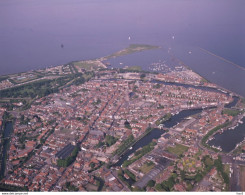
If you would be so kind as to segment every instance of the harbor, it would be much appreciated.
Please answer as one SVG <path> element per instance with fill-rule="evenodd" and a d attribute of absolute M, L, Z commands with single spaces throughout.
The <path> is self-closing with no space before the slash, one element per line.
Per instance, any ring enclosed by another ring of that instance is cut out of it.
<path fill-rule="evenodd" d="M 222 129 L 220 130 L 214 135 L 210 138 L 209 139 L 208 144 L 214 148 L 215 148 L 223 152 L 229 153 L 230 152 L 236 148 L 245 138 L 245 117 L 242 117 L 244 118 L 238 120 L 237 124 L 230 127 L 227 128 L 229 129 Z"/>

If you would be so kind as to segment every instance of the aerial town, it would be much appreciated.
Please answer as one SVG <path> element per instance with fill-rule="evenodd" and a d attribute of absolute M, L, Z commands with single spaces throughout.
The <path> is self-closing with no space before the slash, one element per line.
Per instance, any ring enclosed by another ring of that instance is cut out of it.
<path fill-rule="evenodd" d="M 125 69 L 108 68 L 104 66 L 94 67 L 89 70 L 76 64 L 69 64 L 12 75 L 7 78 L 1 78 L 0 87 L 1 100 L 0 105 L 1 145 L 1 189 L 13 189 L 17 191 L 152 191 L 228 191 L 239 187 L 244 191 L 245 173 L 245 145 L 242 141 L 235 149 L 228 153 L 224 152 L 221 147 L 210 145 L 209 141 L 213 139 L 215 134 L 220 134 L 228 129 L 243 124 L 245 102 L 243 98 L 207 81 L 191 70 L 184 67 L 177 67 L 173 70 L 166 73 L 155 73 Z"/>

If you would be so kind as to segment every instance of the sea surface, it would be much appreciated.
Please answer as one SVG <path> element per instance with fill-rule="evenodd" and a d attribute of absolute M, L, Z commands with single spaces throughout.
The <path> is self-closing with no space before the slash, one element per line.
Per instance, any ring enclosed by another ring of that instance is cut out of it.
<path fill-rule="evenodd" d="M 133 43 L 159 45 L 166 52 L 170 49 L 173 55 L 180 59 L 187 65 L 211 81 L 245 95 L 244 89 L 241 85 L 244 81 L 244 74 L 245 70 L 231 64 L 224 63 L 199 49 L 203 48 L 240 66 L 245 67 L 245 13 L 243 9 L 245 5 L 245 0 L 236 0 L 232 1 L 226 0 L 191 0 L 187 1 L 173 0 L 89 0 L 1 0 L 0 7 L 0 75 L 9 74 L 63 64 L 76 60 L 83 60 L 101 57 L 122 49 Z M 148 62 L 146 56 L 139 64 Z M 192 56 L 187 52 L 192 51 Z"/>

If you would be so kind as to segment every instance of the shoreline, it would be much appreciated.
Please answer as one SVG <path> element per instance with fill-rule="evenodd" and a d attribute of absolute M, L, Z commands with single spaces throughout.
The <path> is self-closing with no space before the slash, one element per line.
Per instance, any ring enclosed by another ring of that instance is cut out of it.
<path fill-rule="evenodd" d="M 211 136 L 210 137 L 207 142 L 208 145 L 213 148 L 217 149 L 218 148 L 222 153 L 232 155 L 232 154 L 238 147 L 244 143 L 245 143 L 245 135 L 244 138 L 240 143 L 239 141 L 236 145 L 231 151 L 227 152 L 223 151 L 223 148 L 222 150 L 221 146 L 210 145 L 208 142 L 212 141 L 214 138 L 215 140 L 214 136 L 218 134 L 222 134 L 227 131 L 229 130 L 233 130 L 234 132 L 235 128 L 239 127 L 239 124 L 243 125 L 242 124 L 244 123 L 240 123 L 241 120 L 245 118 L 245 114 L 243 114 L 243 115 L 234 120 L 233 123 L 228 126 L 224 128 L 222 128 L 216 132 Z M 231 128 L 236 127 L 233 129 Z"/>
<path fill-rule="evenodd" d="M 9 77 L 20 74 L 28 73 L 32 73 L 39 70 L 44 71 L 45 71 L 50 68 L 53 68 L 61 66 L 69 65 L 73 65 L 77 68 L 76 69 L 80 66 L 79 65 L 75 65 L 75 63 L 82 63 L 95 64 L 99 67 L 103 68 L 110 69 L 110 66 L 104 63 L 104 61 L 109 59 L 131 54 L 132 53 L 136 53 L 149 50 L 155 49 L 159 49 L 162 47 L 158 46 L 149 45 L 141 44 L 132 44 L 125 48 L 120 50 L 109 55 L 101 57 L 94 59 L 85 60 L 73 61 L 66 63 L 57 65 L 53 65 L 47 66 L 44 68 L 33 69 L 21 72 L 14 73 L 2 75 L 0 75 L 0 78 L 8 76 Z M 244 97 L 244 96 L 225 88 L 217 84 L 210 81 L 201 74 L 198 72 L 193 70 L 190 66 L 186 65 L 183 61 L 176 57 L 177 60 L 182 63 L 183 66 L 192 71 L 196 74 L 198 75 L 209 83 L 210 83 L 216 86 L 212 87 L 219 90 L 227 92 L 229 95 L 238 96 L 239 98 Z M 6 89 L 11 88 L 15 88 L 13 87 L 23 85 L 26 83 L 22 83 L 19 83 L 19 84 L 9 87 L 2 89 L 0 89 L 0 91 Z M 26 84 L 27 83 L 33 82 L 44 79 L 48 76 L 44 76 L 43 78 L 34 79 L 33 81 L 27 81 Z M 211 54 L 209 55 L 216 55 L 202 48 L 199 48 L 202 50 Z M 242 67 L 233 63 L 234 65 L 238 66 L 244 70 L 245 70 L 245 68 Z M 226 60 L 222 58 L 223 57 L 217 56 L 223 60 Z M 59 77 L 65 75 L 56 75 Z M 206 86 L 205 84 L 203 85 L 198 85 L 201 86 Z M 228 62 L 232 64 L 232 62 L 228 61 L 226 62 Z M 7 78 L 6 80 L 7 80 L 11 78 Z M 207 87 L 211 87 L 209 86 L 207 85 Z"/>

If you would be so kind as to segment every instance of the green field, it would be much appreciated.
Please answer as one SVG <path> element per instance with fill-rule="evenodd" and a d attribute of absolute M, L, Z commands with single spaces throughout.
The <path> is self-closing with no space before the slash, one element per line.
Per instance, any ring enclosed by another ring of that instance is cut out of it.
<path fill-rule="evenodd" d="M 96 60 L 91 60 L 87 61 L 80 61 L 72 63 L 75 65 L 73 66 L 79 66 L 77 67 L 82 68 L 88 71 L 95 70 L 96 70 L 101 67 L 100 64 L 100 62 Z"/>
<path fill-rule="evenodd" d="M 173 147 L 169 147 L 168 146 L 167 151 L 171 153 L 179 156 L 184 153 L 184 152 L 188 150 L 188 147 L 180 144 L 175 144 L 175 146 Z"/>
<path fill-rule="evenodd" d="M 232 117 L 236 116 L 241 113 L 241 111 L 234 109 L 224 109 L 222 112 L 222 114 L 226 114 L 230 116 L 234 116 Z"/>
<path fill-rule="evenodd" d="M 230 165 L 228 164 L 224 164 L 224 171 L 228 176 L 230 173 Z"/>
<path fill-rule="evenodd" d="M 147 162 L 143 164 L 140 168 L 140 171 L 145 174 L 149 172 L 153 167 L 154 169 L 155 164 L 154 163 L 150 161 L 151 162 Z"/>

